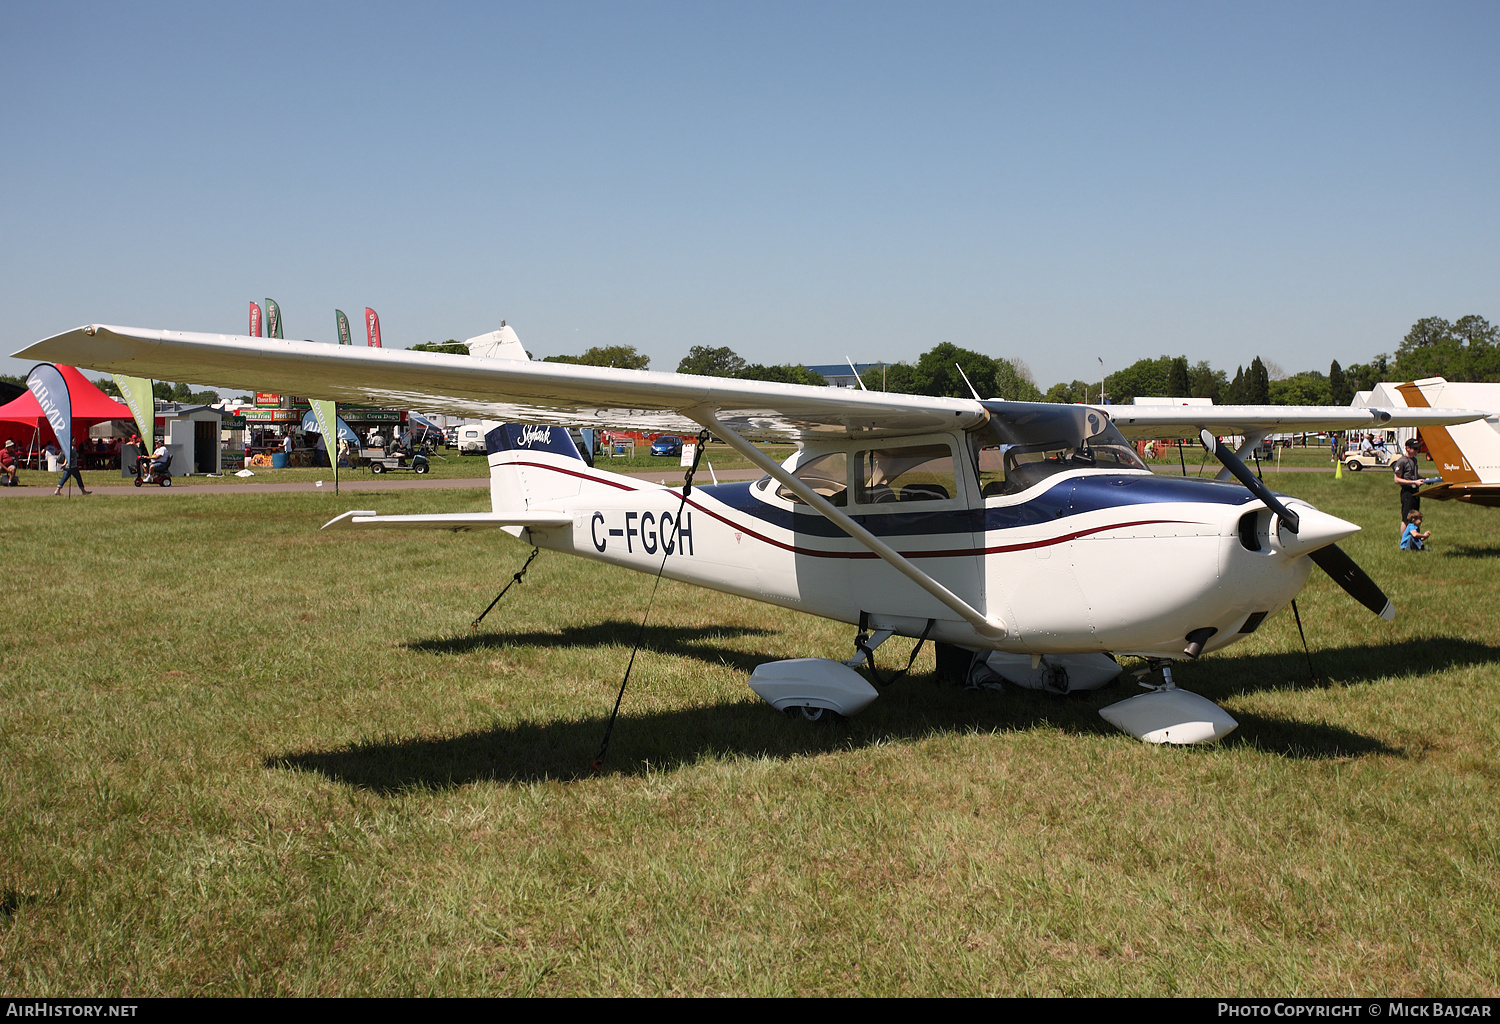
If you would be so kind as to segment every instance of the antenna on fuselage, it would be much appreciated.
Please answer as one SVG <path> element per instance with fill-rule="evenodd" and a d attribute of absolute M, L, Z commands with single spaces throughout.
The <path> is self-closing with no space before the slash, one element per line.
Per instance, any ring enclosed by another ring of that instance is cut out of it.
<path fill-rule="evenodd" d="M 868 390 L 864 384 L 862 379 L 852 360 L 846 356 L 846 362 L 849 366 L 861 390 Z"/>
<path fill-rule="evenodd" d="M 960 365 L 955 362 L 955 365 L 969 389 L 975 400 L 982 401 L 982 400 Z"/>

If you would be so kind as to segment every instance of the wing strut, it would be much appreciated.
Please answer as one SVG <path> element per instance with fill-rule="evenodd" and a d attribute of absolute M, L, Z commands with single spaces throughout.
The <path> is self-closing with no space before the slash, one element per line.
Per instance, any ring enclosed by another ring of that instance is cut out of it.
<path fill-rule="evenodd" d="M 1004 638 L 1009 630 L 1003 621 L 986 615 L 966 602 L 860 525 L 719 420 L 713 411 L 701 408 L 684 411 L 756 466 L 784 485 L 827 519 L 972 625 L 982 636 Z"/>

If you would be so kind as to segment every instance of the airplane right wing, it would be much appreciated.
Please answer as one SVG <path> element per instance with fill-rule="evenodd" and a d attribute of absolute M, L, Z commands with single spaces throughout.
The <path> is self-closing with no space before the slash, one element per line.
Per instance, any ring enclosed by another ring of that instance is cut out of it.
<path fill-rule="evenodd" d="M 1201 429 L 1208 429 L 1217 435 L 1282 433 L 1337 430 L 1369 430 L 1406 426 L 1419 427 L 1461 423 L 1483 417 L 1484 413 L 1471 410 L 1317 406 L 1228 406 L 1123 405 L 1103 407 L 1119 430 L 1129 438 L 1196 437 Z"/>

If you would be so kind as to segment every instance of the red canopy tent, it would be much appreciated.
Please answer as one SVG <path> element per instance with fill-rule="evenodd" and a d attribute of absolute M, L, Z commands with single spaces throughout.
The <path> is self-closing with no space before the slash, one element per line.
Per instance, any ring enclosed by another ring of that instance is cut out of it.
<path fill-rule="evenodd" d="M 69 388 L 74 426 L 87 428 L 101 422 L 116 420 L 133 421 L 133 415 L 126 405 L 105 395 L 73 366 L 57 365 Z M 56 439 L 35 396 L 29 391 L 0 408 L 0 445 L 7 439 L 14 440 L 21 449 L 37 450 Z"/>

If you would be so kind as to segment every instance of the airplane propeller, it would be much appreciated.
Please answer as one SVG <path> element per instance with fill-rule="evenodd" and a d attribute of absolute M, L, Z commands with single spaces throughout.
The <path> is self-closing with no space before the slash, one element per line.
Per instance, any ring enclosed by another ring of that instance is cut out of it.
<path fill-rule="evenodd" d="M 1393 604 L 1367 574 L 1344 552 L 1335 544 L 1329 544 L 1307 553 L 1308 557 L 1335 581 L 1348 594 L 1386 621 L 1393 621 L 1395 613 Z M 1200 438 L 1205 448 L 1254 495 L 1278 516 L 1281 525 L 1295 536 L 1301 529 L 1301 518 L 1277 498 L 1228 446 L 1221 444 L 1209 430 L 1202 429 Z"/>

